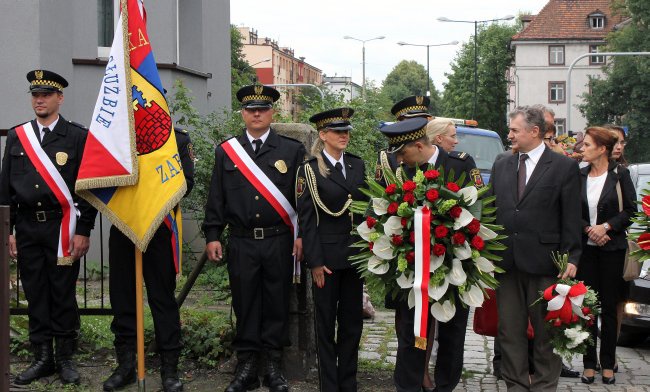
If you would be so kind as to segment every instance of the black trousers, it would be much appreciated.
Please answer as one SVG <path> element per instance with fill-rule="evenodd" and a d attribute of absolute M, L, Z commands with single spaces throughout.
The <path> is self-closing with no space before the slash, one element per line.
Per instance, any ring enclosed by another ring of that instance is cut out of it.
<path fill-rule="evenodd" d="M 605 251 L 596 246 L 585 245 L 583 251 L 578 270 L 577 278 L 584 281 L 585 285 L 590 286 L 597 294 L 601 304 L 601 311 L 600 362 L 603 369 L 613 369 L 616 362 L 615 356 L 617 340 L 617 315 L 616 308 L 620 297 L 623 268 L 624 264 L 625 250 Z M 583 361 L 585 369 L 595 369 L 598 362 L 596 344 L 588 347 L 587 352 L 583 357 Z M 591 330 L 591 336 L 595 344 L 599 326 L 595 322 Z"/>
<path fill-rule="evenodd" d="M 325 274 L 325 284 L 323 288 L 318 288 L 314 283 L 313 290 L 315 309 L 315 325 L 319 371 L 320 391 L 329 392 L 357 392 L 357 380 L 358 350 L 363 327 L 362 309 L 363 289 L 363 282 L 356 268 L 349 268 L 340 270 L 333 270 L 331 275 Z"/>
<path fill-rule="evenodd" d="M 179 309 L 174 296 L 174 292 L 176 285 L 176 275 L 171 244 L 171 233 L 163 223 L 155 233 L 146 251 L 143 255 L 143 277 L 146 288 L 148 301 L 153 318 L 156 341 L 159 351 L 170 351 L 182 349 Z M 114 314 L 111 329 L 115 336 L 114 345 L 135 348 L 136 338 L 136 310 L 135 245 L 113 225 L 110 231 L 109 243 L 110 295 L 111 304 Z"/>
<path fill-rule="evenodd" d="M 465 336 L 469 312 L 469 308 L 462 306 L 460 299 L 456 296 L 456 312 L 453 318 L 447 322 L 438 322 L 438 351 L 434 375 L 436 391 L 452 391 L 457 385 L 462 374 Z M 415 347 L 414 324 L 414 309 L 409 309 L 406 301 L 398 301 L 396 311 L 396 329 L 398 340 L 398 346 L 394 378 L 395 385 L 398 392 L 417 392 L 421 391 L 425 368 L 426 350 L 421 350 Z M 436 322 L 429 311 L 429 323 Z M 429 335 L 432 329 L 428 328 L 426 333 Z M 433 339 L 433 335 L 426 338 Z"/>
<path fill-rule="evenodd" d="M 236 335 L 232 345 L 240 360 L 261 351 L 266 351 L 271 360 L 280 360 L 283 347 L 290 344 L 288 329 L 289 298 L 293 272 L 293 240 L 291 232 L 258 240 L 230 235 L 228 249 L 228 270 L 232 295 L 232 304 L 236 317 Z"/>
<path fill-rule="evenodd" d="M 28 301 L 29 333 L 31 343 L 40 344 L 51 341 L 53 337 L 77 339 L 80 326 L 79 314 L 76 298 L 76 283 L 79 273 L 79 261 L 75 261 L 71 266 L 57 266 L 58 245 L 61 221 L 57 220 L 42 222 L 34 222 L 20 215 L 16 218 L 15 233 L 18 255 L 18 267 L 25 295 Z"/>

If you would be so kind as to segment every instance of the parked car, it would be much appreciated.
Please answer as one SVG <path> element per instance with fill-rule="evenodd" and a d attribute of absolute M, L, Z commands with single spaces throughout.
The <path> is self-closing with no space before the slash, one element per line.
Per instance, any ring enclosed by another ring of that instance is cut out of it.
<path fill-rule="evenodd" d="M 621 330 L 618 341 L 618 344 L 622 346 L 633 346 L 644 342 L 650 335 L 650 277 L 649 272 L 650 264 L 650 260 L 646 260 L 642 268 L 640 277 L 630 283 L 629 292 L 629 298 L 625 304 Z M 650 189 L 648 182 L 650 182 L 650 163 L 644 163 L 640 164 L 633 164 L 629 166 L 631 177 L 637 192 L 637 199 L 640 200 L 643 189 Z M 631 230 L 633 233 L 635 228 L 633 224 Z"/>

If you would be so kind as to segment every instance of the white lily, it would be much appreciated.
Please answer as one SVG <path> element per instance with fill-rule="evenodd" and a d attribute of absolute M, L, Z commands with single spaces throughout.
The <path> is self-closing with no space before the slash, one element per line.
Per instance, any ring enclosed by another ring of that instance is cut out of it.
<path fill-rule="evenodd" d="M 488 228 L 483 225 L 480 225 L 480 229 L 478 233 L 478 236 L 482 238 L 484 241 L 491 240 L 497 237 L 497 233 Z"/>
<path fill-rule="evenodd" d="M 410 271 L 409 270 L 408 274 L 402 273 L 396 280 L 396 281 L 400 288 L 405 289 L 413 287 L 414 281 L 414 273 Z"/>
<path fill-rule="evenodd" d="M 430 282 L 429 286 L 428 293 L 430 297 L 436 301 L 440 300 L 444 295 L 447 291 L 449 286 L 449 282 L 446 277 L 445 278 L 441 285 L 437 286 L 433 286 Z"/>
<path fill-rule="evenodd" d="M 475 186 L 470 186 L 462 189 L 458 191 L 458 194 L 460 194 L 468 205 L 469 206 L 473 205 L 477 200 L 478 198 L 478 192 Z"/>
<path fill-rule="evenodd" d="M 371 256 L 368 260 L 368 263 L 367 267 L 369 271 L 377 275 L 382 275 L 386 273 L 389 269 L 389 263 L 386 261 L 379 258 L 375 256 Z"/>
<path fill-rule="evenodd" d="M 472 254 L 472 251 L 468 242 L 466 240 L 462 245 L 453 247 L 454 256 L 460 260 L 465 260 L 471 258 Z"/>
<path fill-rule="evenodd" d="M 432 253 L 430 256 L 430 273 L 434 273 L 443 263 L 444 262 L 445 254 L 438 256 Z"/>
<path fill-rule="evenodd" d="M 373 209 L 376 214 L 380 216 L 385 214 L 387 213 L 387 209 L 389 205 L 389 201 L 382 198 L 373 198 L 372 201 L 373 205 Z"/>
<path fill-rule="evenodd" d="M 408 299 L 408 303 L 409 309 L 411 309 L 415 307 L 415 293 L 414 289 L 411 289 L 409 292 Z"/>
<path fill-rule="evenodd" d="M 477 268 L 482 272 L 486 273 L 490 273 L 494 271 L 495 267 L 493 263 L 489 260 L 484 257 L 480 256 L 475 260 L 475 261 Z"/>
<path fill-rule="evenodd" d="M 394 235 L 400 235 L 403 231 L 403 227 L 401 223 L 401 217 L 397 216 L 392 216 L 386 220 L 383 226 L 385 235 L 390 236 Z"/>
<path fill-rule="evenodd" d="M 451 271 L 447 274 L 447 278 L 452 285 L 459 286 L 464 284 L 467 279 L 467 276 L 462 266 L 462 262 L 458 259 L 452 259 L 452 267 Z"/>
<path fill-rule="evenodd" d="M 379 259 L 389 260 L 393 258 L 393 249 L 390 238 L 385 235 L 383 235 L 374 242 L 373 248 L 373 252 Z"/>
<path fill-rule="evenodd" d="M 571 341 L 567 345 L 567 349 L 572 349 L 580 345 L 583 341 L 589 337 L 589 332 L 585 331 L 579 326 L 574 328 L 564 329 L 564 333 Z"/>
<path fill-rule="evenodd" d="M 366 221 L 363 222 L 357 226 L 357 231 L 361 238 L 366 241 L 370 241 L 370 234 L 376 232 L 375 228 L 369 228 Z"/>
<path fill-rule="evenodd" d="M 456 311 L 455 306 L 449 301 L 443 303 L 437 302 L 433 303 L 431 307 L 431 313 L 435 319 L 441 322 L 446 322 L 450 320 L 454 316 Z"/>
<path fill-rule="evenodd" d="M 479 286 L 473 284 L 469 290 L 464 292 L 460 297 L 463 302 L 469 306 L 478 307 L 482 306 L 484 300 L 484 296 L 482 291 Z"/>
<path fill-rule="evenodd" d="M 474 218 L 474 216 L 467 210 L 463 208 L 461 208 L 461 213 L 459 217 L 455 219 L 454 225 L 453 228 L 454 230 L 458 230 L 463 227 L 467 226 Z"/>

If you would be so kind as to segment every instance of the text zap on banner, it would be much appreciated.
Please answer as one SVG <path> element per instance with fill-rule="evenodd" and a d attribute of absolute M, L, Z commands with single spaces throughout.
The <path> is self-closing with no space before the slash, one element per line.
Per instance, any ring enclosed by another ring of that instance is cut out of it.
<path fill-rule="evenodd" d="M 146 28 L 146 14 L 142 0 L 121 0 L 121 12 L 106 68 L 93 114 L 75 189 L 77 193 L 99 210 L 143 252 L 156 230 L 185 193 L 186 185 L 173 129 L 172 121 Z"/>

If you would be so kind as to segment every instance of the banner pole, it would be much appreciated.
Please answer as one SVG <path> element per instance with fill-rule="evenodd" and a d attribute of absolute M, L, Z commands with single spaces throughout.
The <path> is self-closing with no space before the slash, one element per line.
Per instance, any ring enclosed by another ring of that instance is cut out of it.
<path fill-rule="evenodd" d="M 137 340 L 137 362 L 138 384 L 138 392 L 145 392 L 145 362 L 144 339 L 144 323 L 143 292 L 142 253 L 136 246 L 135 250 L 136 286 L 136 318 Z"/>

